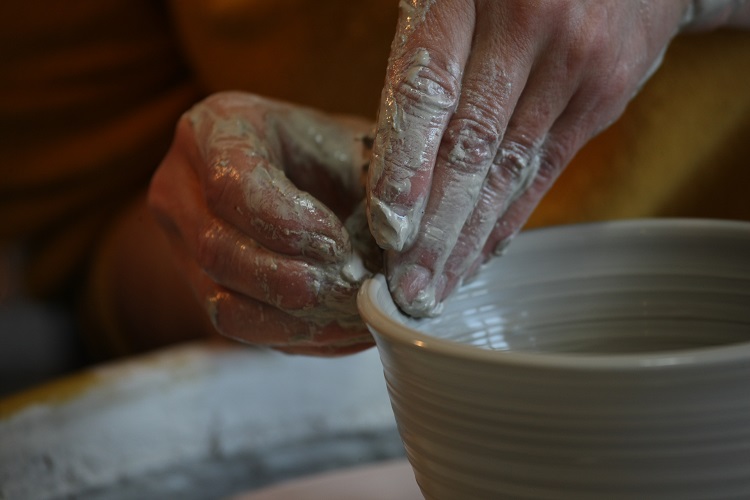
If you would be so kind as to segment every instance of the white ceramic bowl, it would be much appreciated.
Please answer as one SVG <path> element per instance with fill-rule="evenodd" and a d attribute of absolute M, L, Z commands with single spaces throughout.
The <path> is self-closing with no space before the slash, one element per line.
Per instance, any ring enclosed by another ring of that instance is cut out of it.
<path fill-rule="evenodd" d="M 492 260 L 477 277 L 450 298 L 441 317 L 416 321 L 402 315 L 394 305 L 382 275 L 369 280 L 359 293 L 359 309 L 376 339 L 396 420 L 418 483 L 427 499 L 499 498 L 600 500 L 635 499 L 750 499 L 750 223 L 697 220 L 650 220 L 590 224 L 531 231 L 519 235 L 503 257 Z"/>

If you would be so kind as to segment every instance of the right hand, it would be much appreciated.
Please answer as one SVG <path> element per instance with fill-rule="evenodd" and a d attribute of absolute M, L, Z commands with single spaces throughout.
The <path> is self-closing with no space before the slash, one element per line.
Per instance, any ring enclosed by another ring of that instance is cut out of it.
<path fill-rule="evenodd" d="M 580 147 L 618 118 L 628 103 L 657 68 L 671 39 L 683 28 L 700 29 L 717 22 L 741 23 L 750 9 L 726 0 L 670 0 L 643 2 L 624 0 L 415 0 L 401 3 L 401 14 L 387 72 L 368 182 L 368 208 L 371 229 L 379 245 L 387 251 L 387 280 L 395 302 L 412 317 L 438 314 L 445 298 L 494 254 L 500 253 L 522 226 Z"/>
<path fill-rule="evenodd" d="M 152 179 L 148 203 L 167 233 L 180 268 L 218 332 L 228 337 L 293 353 L 327 355 L 353 352 L 372 346 L 374 342 L 357 314 L 355 299 L 360 283 L 371 274 L 363 266 L 362 256 L 353 248 L 350 233 L 342 222 L 364 197 L 361 175 L 369 152 L 364 139 L 372 125 L 355 119 L 332 118 L 312 111 L 242 93 L 225 93 L 212 96 L 185 114 L 179 123 L 173 145 Z"/>

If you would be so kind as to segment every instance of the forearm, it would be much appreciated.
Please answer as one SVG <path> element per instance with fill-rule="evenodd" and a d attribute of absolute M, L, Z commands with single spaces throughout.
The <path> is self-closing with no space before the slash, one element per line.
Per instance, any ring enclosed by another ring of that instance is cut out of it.
<path fill-rule="evenodd" d="M 89 339 L 93 349 L 103 356 L 120 355 L 143 351 L 177 342 L 211 335 L 213 331 L 200 306 L 177 269 L 166 238 L 146 206 L 145 196 L 141 196 L 121 213 L 101 242 L 89 275 L 82 311 Z"/>

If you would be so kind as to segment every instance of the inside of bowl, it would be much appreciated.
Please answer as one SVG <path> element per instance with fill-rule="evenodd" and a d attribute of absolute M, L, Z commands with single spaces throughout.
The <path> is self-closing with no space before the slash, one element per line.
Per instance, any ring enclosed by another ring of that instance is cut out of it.
<path fill-rule="evenodd" d="M 646 221 L 571 226 L 530 232 L 518 237 L 503 257 L 494 259 L 482 269 L 475 279 L 458 290 L 446 303 L 442 314 L 435 318 L 417 320 L 400 316 L 400 321 L 431 336 L 488 349 L 577 354 L 609 354 L 661 352 L 750 342 L 750 224 L 701 221 Z"/>

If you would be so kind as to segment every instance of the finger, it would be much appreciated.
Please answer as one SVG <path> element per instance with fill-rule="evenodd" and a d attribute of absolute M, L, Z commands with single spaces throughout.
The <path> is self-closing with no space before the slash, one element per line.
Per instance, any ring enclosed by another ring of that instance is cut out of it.
<path fill-rule="evenodd" d="M 151 202 L 159 219 L 167 228 L 175 252 L 179 255 L 184 254 L 184 261 L 195 261 L 205 274 L 223 286 L 240 292 L 245 295 L 288 311 L 312 309 L 327 299 L 327 294 L 335 292 L 340 296 L 356 294 L 356 275 L 349 280 L 341 278 L 341 271 L 337 265 L 313 266 L 307 262 L 279 255 L 261 247 L 253 240 L 209 213 L 201 195 L 202 188 L 194 172 L 185 167 L 180 159 L 170 156 L 152 179 Z M 159 184 L 169 183 L 171 190 L 160 189 Z M 158 197 L 153 193 L 169 193 Z"/>
<path fill-rule="evenodd" d="M 275 308 L 228 290 L 219 288 L 209 281 L 207 289 L 203 292 L 211 319 L 216 329 L 223 335 L 242 342 L 275 347 L 293 346 L 299 348 L 309 348 L 333 345 L 338 346 L 347 346 L 372 342 L 371 338 L 364 328 L 354 330 L 345 328 L 335 323 L 322 325 L 289 315 Z"/>
<path fill-rule="evenodd" d="M 191 272 L 197 285 L 196 292 L 205 304 L 213 325 L 222 335 L 247 343 L 277 347 L 316 348 L 330 346 L 345 347 L 372 343 L 372 338 L 362 323 L 351 327 L 346 327 L 334 322 L 319 324 L 314 321 L 296 317 L 273 307 L 220 286 L 205 276 L 201 276 L 199 268 L 194 267 Z"/>
<path fill-rule="evenodd" d="M 608 119 L 590 120 L 585 117 L 592 115 L 585 108 L 597 109 L 604 104 L 597 99 L 591 99 L 589 92 L 581 92 L 576 94 L 569 105 L 547 134 L 546 142 L 542 147 L 542 158 L 540 162 L 542 166 L 531 185 L 503 212 L 494 225 L 480 253 L 465 271 L 461 270 L 463 256 L 459 251 L 455 257 L 456 261 L 448 266 L 446 285 L 439 300 L 444 300 L 450 291 L 478 272 L 480 266 L 492 257 L 501 255 L 522 228 L 540 202 L 578 150 L 603 127 Z M 624 109 L 624 103 L 620 107 L 615 109 Z"/>
<path fill-rule="evenodd" d="M 339 294 L 355 294 L 357 289 L 355 280 L 349 281 L 340 278 L 341 270 L 337 265 L 313 265 L 308 262 L 291 258 L 271 252 L 230 226 L 214 219 L 206 222 L 200 240 L 187 244 L 188 252 L 209 277 L 221 285 L 288 312 L 297 311 L 306 311 L 323 303 L 336 285 L 340 287 Z"/>
<path fill-rule="evenodd" d="M 446 267 L 445 282 L 440 289 L 437 301 L 444 301 L 452 291 L 473 278 L 479 273 L 483 264 L 493 257 L 502 255 L 512 240 L 520 231 L 544 195 L 554 182 L 556 176 L 537 176 L 534 183 L 516 200 L 506 210 L 495 223 L 479 255 L 472 257 L 476 252 L 470 254 L 467 250 L 458 250 Z"/>
<path fill-rule="evenodd" d="M 606 66 L 605 61 L 599 61 L 599 65 L 594 65 L 593 70 L 599 73 L 597 78 L 579 79 L 574 80 L 576 90 L 565 109 L 552 126 L 541 149 L 544 160 L 540 163 L 546 165 L 535 178 L 533 183 L 514 200 L 498 220 L 494 227 L 482 251 L 483 257 L 480 261 L 486 260 L 490 255 L 500 255 L 530 217 L 533 211 L 559 175 L 580 148 L 593 137 L 607 127 L 621 115 L 633 93 L 640 83 L 637 79 L 637 74 L 619 66 L 615 70 L 609 71 L 601 69 Z M 568 56 L 569 61 L 577 58 Z"/>
<path fill-rule="evenodd" d="M 277 140 L 266 139 L 258 126 L 258 111 L 252 107 L 241 107 L 232 111 L 227 119 L 212 113 L 204 107 L 197 107 L 180 126 L 192 127 L 197 121 L 199 130 L 191 130 L 194 141 L 204 143 L 202 150 L 194 146 L 190 150 L 193 154 L 191 162 L 202 184 L 207 205 L 216 216 L 226 220 L 270 250 L 292 256 L 303 256 L 330 262 L 340 261 L 350 250 L 350 242 L 342 223 L 330 209 L 308 193 L 297 188 L 286 176 L 280 166 L 283 161 L 280 151 L 273 151 L 272 146 L 280 147 Z"/>
<path fill-rule="evenodd" d="M 400 3 L 401 13 L 387 70 L 368 178 L 368 218 L 375 239 L 382 248 L 401 250 L 411 242 L 419 227 L 422 211 L 428 198 L 433 168 L 444 129 L 457 103 L 460 90 L 461 71 L 468 57 L 474 25 L 474 7 L 470 1 L 444 2 L 418 1 Z"/>
<path fill-rule="evenodd" d="M 501 253 L 512 237 L 516 235 L 572 156 L 558 154 L 563 146 L 548 132 L 542 145 L 534 149 L 522 149 L 533 153 L 518 157 L 505 150 L 500 150 L 498 159 L 489 172 L 478 203 L 467 223 L 444 269 L 443 281 L 436 285 L 437 302 L 444 300 L 455 287 L 459 286 L 464 278 L 476 270 L 477 261 L 484 262 L 485 249 L 491 244 L 493 254 Z M 574 148 L 570 143 L 563 143 L 566 150 Z"/>
<path fill-rule="evenodd" d="M 479 199 L 452 252 L 443 274 L 448 284 L 439 284 L 438 296 L 443 298 L 470 269 L 484 248 L 492 233 L 504 232 L 503 239 L 493 244 L 501 246 L 520 230 L 536 205 L 577 150 L 592 136 L 623 110 L 626 101 L 621 100 L 631 82 L 620 73 L 628 74 L 627 68 L 611 71 L 603 69 L 612 62 L 603 58 L 603 52 L 588 40 L 573 40 L 559 45 L 555 39 L 542 39 L 532 54 L 534 69 L 514 110 L 496 157 L 484 183 Z M 572 24 L 579 24 L 582 13 L 579 8 L 574 14 Z M 588 36 L 586 30 L 573 30 L 574 37 Z"/>
<path fill-rule="evenodd" d="M 203 305 L 214 328 L 224 336 L 243 342 L 274 347 L 295 347 L 298 351 L 311 354 L 318 350 L 320 355 L 332 355 L 360 350 L 373 345 L 373 339 L 360 319 L 337 314 L 334 320 L 326 321 L 318 321 L 319 317 L 308 311 L 299 317 L 225 287 L 218 284 L 205 273 L 188 254 L 177 247 L 175 255 L 192 286 L 197 298 Z"/>
<path fill-rule="evenodd" d="M 466 210 L 447 206 L 433 208 L 429 206 L 422 234 L 412 248 L 399 255 L 389 255 L 389 282 L 396 301 L 407 313 L 418 317 L 438 313 L 441 301 L 456 285 L 478 257 L 497 221 L 513 202 L 529 188 L 538 176 L 549 179 L 559 162 L 549 163 L 544 147 L 550 130 L 567 105 L 576 82 L 559 83 L 554 65 L 530 75 L 514 109 L 497 151 L 475 196 L 464 202 L 476 201 Z M 453 174 L 446 174 L 447 182 L 461 180 Z M 440 230 L 444 227 L 449 228 L 448 232 L 432 230 L 428 224 Z M 436 243 L 439 237 L 445 243 Z M 453 190 L 461 189 L 457 183 Z M 430 232 L 436 232 L 437 236 L 431 236 Z"/>
<path fill-rule="evenodd" d="M 486 257 L 501 255 L 512 239 L 522 228 L 534 210 L 566 166 L 583 146 L 623 112 L 627 104 L 626 94 L 618 91 L 615 85 L 606 85 L 607 92 L 597 94 L 584 87 L 577 92 L 564 112 L 551 129 L 543 146 L 545 162 L 550 167 L 543 170 L 544 175 L 537 176 L 531 186 L 513 202 L 497 221 L 482 251 Z M 601 114 L 594 111 L 608 108 L 609 112 Z"/>
<path fill-rule="evenodd" d="M 391 285 L 400 290 L 413 289 L 420 297 L 404 295 L 402 299 L 412 314 L 426 314 L 437 305 L 431 285 L 439 285 L 447 260 L 457 245 L 469 243 L 459 239 L 469 217 L 478 201 L 487 173 L 492 163 L 508 124 L 510 113 L 514 108 L 526 83 L 536 47 L 507 40 L 502 36 L 476 37 L 466 68 L 460 102 L 445 131 L 436 162 L 432 187 L 419 234 L 411 249 L 402 255 L 391 257 Z M 477 32 L 494 33 L 491 23 L 492 15 L 477 19 Z"/>

